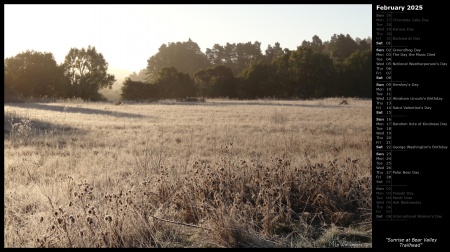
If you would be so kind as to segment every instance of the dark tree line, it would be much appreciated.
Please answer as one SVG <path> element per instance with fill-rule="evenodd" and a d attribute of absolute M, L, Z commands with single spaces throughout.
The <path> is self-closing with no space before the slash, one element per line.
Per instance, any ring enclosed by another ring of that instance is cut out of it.
<path fill-rule="evenodd" d="M 178 72 L 174 67 L 163 67 L 154 77 L 154 82 L 150 83 L 139 81 L 134 81 L 128 78 L 124 81 L 122 89 L 122 98 L 126 100 L 138 100 L 176 98 L 182 98 L 195 96 L 195 89 L 194 82 L 187 73 Z"/>
<path fill-rule="evenodd" d="M 147 68 L 131 75 L 124 81 L 122 89 L 122 99 L 134 100 L 178 98 L 195 96 L 206 97 L 223 97 L 247 99 L 262 98 L 315 98 L 335 96 L 372 97 L 371 84 L 372 59 L 371 38 L 363 39 L 353 39 L 350 35 L 334 34 L 329 41 L 324 42 L 317 36 L 313 36 L 312 41 L 304 41 L 295 50 L 283 49 L 278 42 L 267 47 L 263 55 L 260 42 L 215 44 L 203 53 L 197 43 L 191 41 L 162 44 L 157 53 L 148 59 Z M 98 53 L 95 48 L 90 46 L 86 49 L 72 48 L 67 55 L 63 64 L 58 65 L 51 53 L 27 51 L 4 60 L 5 77 L 4 81 L 5 101 L 9 97 L 80 97 L 87 100 L 98 100 L 105 99 L 97 92 L 104 88 L 111 88 L 116 78 L 107 73 L 108 64 L 101 53 Z"/>
<path fill-rule="evenodd" d="M 131 75 L 124 83 L 122 94 L 123 99 L 138 99 L 174 98 L 187 97 L 193 95 L 203 97 L 224 97 L 248 99 L 272 97 L 273 98 L 315 98 L 337 96 L 371 97 L 372 83 L 371 77 L 372 65 L 370 37 L 362 40 L 358 38 L 354 40 L 350 35 L 334 34 L 329 41 L 324 42 L 317 36 L 313 36 L 312 41 L 304 41 L 294 50 L 283 49 L 278 42 L 273 46 L 269 44 L 263 55 L 260 48 L 261 42 L 236 43 L 223 45 L 216 44 L 211 48 L 207 48 L 205 54 L 200 50 L 198 45 L 190 39 L 186 42 L 169 43 L 160 47 L 159 52 L 149 59 L 147 68 Z M 176 73 L 186 73 L 186 79 L 175 78 Z M 161 76 L 165 76 L 166 83 L 178 83 L 177 85 L 171 84 L 164 84 L 161 80 Z M 175 92 L 171 89 L 175 87 L 180 88 Z M 171 69 L 171 76 L 167 72 L 167 68 Z M 173 81 L 167 82 L 171 77 Z M 181 85 L 180 81 L 186 82 Z"/>
<path fill-rule="evenodd" d="M 51 53 L 43 53 L 32 51 L 27 51 L 16 55 L 15 57 L 8 58 L 4 60 L 4 89 L 5 101 L 12 97 L 21 96 L 25 97 L 38 96 L 64 97 L 68 95 L 67 93 L 70 88 L 69 80 L 64 75 L 64 70 L 63 66 L 58 66 Z"/>
<path fill-rule="evenodd" d="M 52 53 L 31 51 L 22 52 L 13 57 L 4 59 L 4 93 L 5 101 L 12 101 L 19 97 L 27 98 L 34 97 L 44 97 L 61 98 L 78 97 L 87 100 L 100 100 L 105 99 L 97 92 L 103 88 L 110 88 L 115 81 L 115 76 L 107 73 L 108 64 L 104 59 L 102 54 L 97 52 L 95 47 L 88 46 L 88 49 L 84 49 L 71 48 L 65 59 L 64 63 L 60 65 L 57 64 Z"/>

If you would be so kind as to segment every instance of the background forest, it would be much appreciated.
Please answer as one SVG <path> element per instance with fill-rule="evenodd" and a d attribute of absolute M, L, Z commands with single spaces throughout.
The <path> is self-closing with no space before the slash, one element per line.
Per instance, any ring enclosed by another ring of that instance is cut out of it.
<path fill-rule="evenodd" d="M 121 88 L 121 98 L 125 100 L 147 100 L 198 97 L 216 98 L 221 97 L 244 99 L 271 98 L 284 99 L 297 98 L 304 99 L 341 96 L 371 98 L 372 42 L 370 37 L 363 39 L 358 38 L 354 39 L 348 34 L 334 34 L 329 41 L 323 41 L 316 35 L 309 41 L 304 40 L 296 50 L 291 50 L 281 47 L 280 43 L 271 44 L 262 52 L 260 42 L 215 44 L 203 52 L 195 41 L 191 40 L 161 45 L 158 52 L 147 60 L 147 67 L 125 79 Z M 101 91 L 110 89 L 116 80 L 114 75 L 108 73 L 108 63 L 93 45 L 86 48 L 71 48 L 62 64 L 57 64 L 52 53 L 29 50 L 4 60 L 4 101 L 16 101 L 32 97 L 65 98 L 80 98 L 84 100 L 106 100 Z"/>

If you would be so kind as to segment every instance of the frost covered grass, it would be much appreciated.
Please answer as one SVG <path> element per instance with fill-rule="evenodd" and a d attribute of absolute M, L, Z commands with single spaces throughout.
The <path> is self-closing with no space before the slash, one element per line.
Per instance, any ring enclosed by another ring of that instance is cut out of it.
<path fill-rule="evenodd" d="M 255 100 L 250 101 L 214 99 L 199 103 L 170 100 L 149 103 L 123 102 L 119 104 L 104 102 L 60 101 L 41 103 L 5 103 L 4 134 L 4 239 L 5 247 L 330 247 L 343 241 L 354 246 L 371 247 L 371 170 L 372 156 L 371 101 L 351 98 L 329 98 L 307 101 Z"/>

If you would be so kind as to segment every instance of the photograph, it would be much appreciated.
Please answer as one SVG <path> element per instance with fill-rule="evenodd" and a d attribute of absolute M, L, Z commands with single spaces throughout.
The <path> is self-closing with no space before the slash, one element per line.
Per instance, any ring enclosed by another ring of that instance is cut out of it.
<path fill-rule="evenodd" d="M 372 189 L 372 120 L 373 116 L 372 97 L 374 86 L 372 72 L 372 4 L 4 4 L 4 248 L 372 248 Z"/>

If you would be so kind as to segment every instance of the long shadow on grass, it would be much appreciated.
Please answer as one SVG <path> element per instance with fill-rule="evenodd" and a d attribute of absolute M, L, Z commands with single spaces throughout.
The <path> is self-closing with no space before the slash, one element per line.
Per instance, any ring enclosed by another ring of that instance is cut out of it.
<path fill-rule="evenodd" d="M 287 107 L 294 107 L 317 108 L 342 108 L 342 105 L 331 105 L 309 104 L 302 104 L 280 103 L 257 102 L 246 102 L 232 101 L 228 102 L 224 101 L 224 102 L 220 101 L 202 102 L 167 102 L 161 101 L 154 104 L 170 105 L 174 105 L 197 106 L 240 106 L 245 105 L 252 106 L 264 106 Z M 356 106 L 348 105 L 344 106 L 350 108 Z"/>
<path fill-rule="evenodd" d="M 43 104 L 35 103 L 8 103 L 8 106 L 12 106 L 17 107 L 31 109 L 46 110 L 58 112 L 75 113 L 94 114 L 107 115 L 116 117 L 120 118 L 124 117 L 133 118 L 143 118 L 144 116 L 138 114 L 134 114 L 121 112 L 104 110 L 87 108 L 56 105 Z"/>
<path fill-rule="evenodd" d="M 4 137 L 5 139 L 13 134 L 24 134 L 28 131 L 34 135 L 41 135 L 47 132 L 53 131 L 53 134 L 61 134 L 65 133 L 78 134 L 84 134 L 87 132 L 82 129 L 76 128 L 66 125 L 58 124 L 36 119 L 31 119 L 18 115 L 14 115 L 4 114 Z"/>

